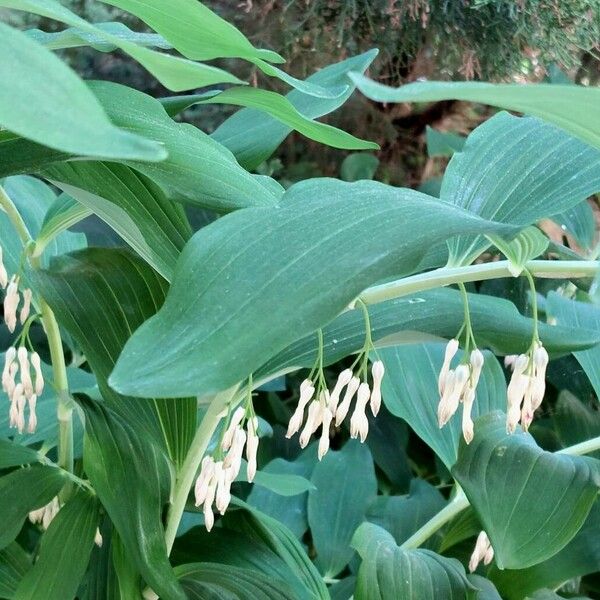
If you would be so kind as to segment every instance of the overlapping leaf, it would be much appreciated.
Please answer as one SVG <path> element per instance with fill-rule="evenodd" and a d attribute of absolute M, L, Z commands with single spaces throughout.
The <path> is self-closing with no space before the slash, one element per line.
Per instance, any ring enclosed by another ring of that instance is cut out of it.
<path fill-rule="evenodd" d="M 20 581 L 31 567 L 31 562 L 28 555 L 18 543 L 14 542 L 0 550 L 0 596 L 7 598 L 12 598 Z"/>
<path fill-rule="evenodd" d="M 100 391 L 107 402 L 130 423 L 135 424 L 165 447 L 175 462 L 182 461 L 195 431 L 196 403 L 193 398 L 183 398 L 175 402 L 171 400 L 134 399 L 117 394 L 107 385 L 106 380 L 124 344 L 135 328 L 156 312 L 164 300 L 167 284 L 157 273 L 126 250 L 89 249 L 56 261 L 50 270 L 34 273 L 35 284 L 54 311 L 61 325 L 70 333 L 80 346 L 97 378 Z"/>
<path fill-rule="evenodd" d="M 543 84 L 496 84 L 477 82 L 417 82 L 395 88 L 379 84 L 358 73 L 354 73 L 350 76 L 361 92 L 373 100 L 380 102 L 431 102 L 454 99 L 482 103 L 539 117 L 560 127 L 590 144 L 600 147 L 600 88 L 571 85 Z"/>
<path fill-rule="evenodd" d="M 500 225 L 484 221 L 466 212 L 411 190 L 394 188 L 373 182 L 345 183 L 333 180 L 314 180 L 292 187 L 287 204 L 281 209 L 251 209 L 234 213 L 209 225 L 194 235 L 182 253 L 165 305 L 156 317 L 147 321 L 128 342 L 111 377 L 111 386 L 119 392 L 140 396 L 207 394 L 227 388 L 246 377 L 287 345 L 330 321 L 370 284 L 387 277 L 400 275 L 414 267 L 434 240 L 468 231 L 492 232 L 507 231 Z"/>
<path fill-rule="evenodd" d="M 475 437 L 470 445 L 461 444 L 458 461 L 451 471 L 468 497 L 493 545 L 496 564 L 501 568 L 523 568 L 535 565 L 553 556 L 570 542 L 584 523 L 598 495 L 600 488 L 600 461 L 591 458 L 546 452 L 539 448 L 531 436 L 523 433 L 507 434 L 504 413 L 495 413 L 484 417 L 475 422 Z"/>
<path fill-rule="evenodd" d="M 94 96 L 79 77 L 57 57 L 22 33 L 0 22 L 0 53 L 3 59 L 0 65 L 0 125 L 14 133 L 57 150 L 81 155 L 114 159 L 132 158 L 139 160 L 157 161 L 166 158 L 166 152 L 159 144 L 114 126 L 111 122 Z"/>

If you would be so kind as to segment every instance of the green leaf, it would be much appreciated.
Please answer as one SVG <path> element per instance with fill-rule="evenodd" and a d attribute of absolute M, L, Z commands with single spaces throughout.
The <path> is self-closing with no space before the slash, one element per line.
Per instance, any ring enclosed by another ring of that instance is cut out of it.
<path fill-rule="evenodd" d="M 457 289 L 440 288 L 406 296 L 367 307 L 370 315 L 372 336 L 376 347 L 423 342 L 444 338 L 450 339 L 456 335 L 464 321 L 464 309 L 461 294 Z M 479 343 L 499 354 L 517 354 L 528 350 L 533 330 L 533 320 L 521 315 L 510 301 L 481 294 L 468 294 L 472 324 L 475 336 Z M 325 364 L 332 364 L 352 353 L 358 352 L 363 348 L 365 337 L 364 315 L 360 309 L 345 312 L 323 328 Z M 278 373 L 304 367 L 313 367 L 317 354 L 317 347 L 313 333 L 294 342 L 263 365 L 255 375 L 255 380 L 267 379 Z M 539 335 L 544 345 L 550 353 L 558 354 L 591 347 L 600 342 L 600 334 L 583 328 L 552 326 L 539 322 Z"/>
<path fill-rule="evenodd" d="M 94 212 L 114 230 L 147 262 L 165 278 L 170 279 L 181 251 L 192 233 L 182 206 L 167 199 L 159 187 L 147 178 L 126 166 L 112 163 L 73 161 L 49 167 L 44 171 L 44 175 L 90 211 Z"/>
<path fill-rule="evenodd" d="M 0 126 L 24 137 L 60 151 L 81 155 L 117 159 L 129 158 L 146 161 L 159 161 L 166 157 L 166 151 L 157 143 L 118 128 L 112 124 L 94 96 L 79 77 L 57 57 L 24 34 L 0 22 L 0 53 L 3 57 L 0 70 Z"/>
<path fill-rule="evenodd" d="M 66 24 L 103 39 L 131 56 L 153 75 L 166 87 L 174 91 L 181 91 L 221 83 L 244 83 L 228 72 L 215 67 L 198 63 L 173 55 L 158 52 L 131 42 L 118 35 L 113 35 L 104 28 L 98 28 L 81 18 L 61 4 L 53 0 L 0 0 L 0 6 L 25 11 L 62 22 Z M 28 37 L 27 42 L 33 43 Z"/>
<path fill-rule="evenodd" d="M 43 597 L 46 600 L 64 600 L 75 598 L 80 583 L 86 571 L 94 543 L 94 538 L 99 519 L 99 507 L 96 499 L 83 491 L 73 497 L 61 508 L 42 537 L 38 559 L 33 566 L 25 575 L 20 583 L 14 596 L 14 600 L 35 600 Z"/>
<path fill-rule="evenodd" d="M 474 589 L 466 577 L 464 568 L 457 560 L 443 557 L 428 550 L 404 550 L 398 547 L 390 533 L 379 527 L 370 523 L 365 523 L 358 528 L 351 542 L 362 558 L 354 598 L 358 600 L 411 600 L 415 598 L 422 600 L 438 600 L 442 598 L 450 600 L 457 600 L 465 598 L 468 591 Z"/>
<path fill-rule="evenodd" d="M 18 469 L 0 477 L 0 504 L 3 508 L 2 518 L 0 522 L 0 549 L 4 548 L 13 541 L 19 532 L 28 513 L 49 503 L 59 492 L 67 480 L 64 472 L 55 467 L 36 465 L 35 466 Z"/>
<path fill-rule="evenodd" d="M 100 52 L 112 52 L 118 47 L 106 41 L 104 36 L 88 31 L 84 31 L 75 27 L 71 27 L 61 31 L 53 32 L 47 32 L 37 29 L 31 29 L 24 32 L 28 37 L 51 50 L 89 46 Z M 157 47 L 163 49 L 170 49 L 171 45 L 159 35 L 154 33 L 142 33 L 134 31 L 121 22 L 107 22 L 105 23 L 95 23 L 95 27 L 111 35 L 140 46 L 151 47 Z"/>
<path fill-rule="evenodd" d="M 453 132 L 445 132 L 434 129 L 426 125 L 426 137 L 427 153 L 430 158 L 439 156 L 444 157 L 450 157 L 456 152 L 460 152 L 465 144 L 466 138 Z"/>
<path fill-rule="evenodd" d="M 285 525 L 234 497 L 231 501 L 233 505 L 241 507 L 246 511 L 237 511 L 226 516 L 228 525 L 235 521 L 235 529 L 250 535 L 255 539 L 265 544 L 285 562 L 299 579 L 304 587 L 309 590 L 310 597 L 320 600 L 325 600 L 329 599 L 327 588 L 323 581 L 321 576 L 307 555 L 302 545 Z"/>
<path fill-rule="evenodd" d="M 539 117 L 560 127 L 590 144 L 600 147 L 600 88 L 571 85 L 541 84 L 495 84 L 476 82 L 415 82 L 396 89 L 376 83 L 359 73 L 353 73 L 349 75 L 360 91 L 371 99 L 380 102 L 431 102 L 454 99 L 482 103 Z"/>
<path fill-rule="evenodd" d="M 233 600 L 297 600 L 297 596 L 293 595 L 291 588 L 283 581 L 273 579 L 259 572 L 248 569 L 215 563 L 194 563 L 177 567 L 176 572 L 189 600 L 204 600 L 208 598 L 225 598 Z"/>
<path fill-rule="evenodd" d="M 257 471 L 254 481 L 256 485 L 263 487 L 281 496 L 288 497 L 295 496 L 314 489 L 314 485 L 304 477 L 295 474 L 276 472 L 271 472 L 264 470 Z M 246 461 L 242 460 L 242 468 L 238 476 L 235 481 L 247 482 L 245 470 Z"/>
<path fill-rule="evenodd" d="M 360 139 L 335 127 L 309 119 L 296 109 L 288 99 L 274 92 L 252 87 L 234 87 L 213 95 L 202 95 L 198 97 L 197 103 L 206 104 L 228 104 L 251 108 L 260 110 L 275 118 L 286 126 L 297 131 L 312 140 L 340 149 L 379 149 L 378 144 Z"/>
<path fill-rule="evenodd" d="M 23 577 L 31 567 L 31 562 L 27 553 L 14 541 L 6 547 L 0 550 L 0 597 L 5 598 L 13 598 L 15 592 L 19 583 Z"/>
<path fill-rule="evenodd" d="M 443 179 L 440 199 L 462 207 L 488 219 L 519 225 L 530 225 L 543 218 L 565 211 L 600 189 L 600 151 L 570 136 L 563 131 L 536 118 L 520 118 L 501 112 L 477 127 L 468 138 L 462 151 L 453 155 Z M 483 237 L 462 236 L 449 242 L 450 263 L 456 265 L 469 264 L 490 245 Z"/>
<path fill-rule="evenodd" d="M 600 436 L 600 411 L 583 403 L 566 389 L 560 392 L 557 400 L 553 417 L 554 426 L 561 443 L 566 447 Z M 600 450 L 589 455 L 600 459 Z"/>
<path fill-rule="evenodd" d="M 596 501 L 587 519 L 578 533 L 563 549 L 548 560 L 528 568 L 520 570 L 508 570 L 503 571 L 493 568 L 488 575 L 496 585 L 503 596 L 509 600 L 521 600 L 535 591 L 545 587 L 556 589 L 568 581 L 597 571 L 600 563 L 600 502 Z"/>
<path fill-rule="evenodd" d="M 291 131 L 286 125 L 261 111 L 246 108 L 239 111 L 222 123 L 211 136 L 230 150 L 245 169 L 253 170 L 270 157 L 275 150 Z M 321 98 L 293 89 L 286 97 L 299 113 L 310 119 L 316 119 L 337 109 L 350 97 L 354 90 L 354 86 L 347 76 L 348 71 L 365 71 L 377 55 L 378 50 L 371 50 L 362 54 L 323 68 L 309 77 L 306 82 L 328 88 L 338 88 L 342 85 L 347 85 L 346 92 L 334 99 Z"/>
<path fill-rule="evenodd" d="M 354 153 L 347 156 L 342 163 L 341 168 L 340 176 L 342 180 L 352 182 L 365 179 L 369 181 L 373 179 L 379 165 L 379 160 L 373 154 L 367 153 Z"/>
<path fill-rule="evenodd" d="M 382 349 L 378 353 L 386 368 L 386 374 L 382 382 L 382 394 L 385 405 L 391 413 L 406 420 L 419 437 L 429 445 L 448 469 L 455 463 L 459 444 L 462 437 L 461 422 L 461 411 L 451 419 L 449 423 L 440 430 L 437 415 L 437 407 L 439 402 L 438 379 L 444 357 L 445 343 L 428 343 L 426 344 L 398 346 Z M 496 358 L 490 352 L 484 352 L 485 360 L 473 407 L 473 418 L 506 407 L 506 386 L 503 372 Z"/>
<path fill-rule="evenodd" d="M 347 565 L 354 553 L 349 544 L 356 529 L 365 518 L 367 507 L 377 494 L 377 483 L 372 459 L 368 448 L 357 441 L 351 440 L 339 451 L 329 451 L 315 467 L 311 479 L 316 489 L 309 492 L 308 507 L 308 520 L 316 553 L 316 564 L 325 577 L 334 577 Z"/>
<path fill-rule="evenodd" d="M 446 502 L 439 490 L 422 479 L 412 479 L 409 494 L 404 496 L 378 496 L 369 504 L 366 516 L 367 520 L 384 529 L 392 535 L 397 545 L 401 545 L 414 533 L 445 506 Z M 435 546 L 436 538 L 430 538 L 427 543 L 428 548 Z"/>
<path fill-rule="evenodd" d="M 546 452 L 539 448 L 531 436 L 524 433 L 506 434 L 505 414 L 495 413 L 484 417 L 475 422 L 475 437 L 470 445 L 461 444 L 458 460 L 452 471 L 475 510 L 494 548 L 494 557 L 499 568 L 523 568 L 537 564 L 551 557 L 567 545 L 580 529 L 597 497 L 600 486 L 600 463 L 595 459 Z"/>
<path fill-rule="evenodd" d="M 369 285 L 385 278 L 399 275 L 415 266 L 424 252 L 434 240 L 467 231 L 504 232 L 502 226 L 487 222 L 415 191 L 394 188 L 373 182 L 344 183 L 334 180 L 312 180 L 292 187 L 286 194 L 287 203 L 280 209 L 250 209 L 234 213 L 212 223 L 195 234 L 183 251 L 165 304 L 156 317 L 147 321 L 128 341 L 111 376 L 110 385 L 117 391 L 138 396 L 157 395 L 209 394 L 235 384 L 293 341 L 328 323 Z M 192 330 L 188 327 L 191 322 L 198 324 Z"/>
<path fill-rule="evenodd" d="M 40 456 L 38 452 L 26 446 L 21 445 L 5 439 L 0 439 L 0 469 L 3 469 L 40 462 Z"/>
<path fill-rule="evenodd" d="M 595 228 L 595 215 L 590 203 L 587 199 L 561 213 L 553 216 L 552 220 L 556 223 L 567 233 L 573 236 L 576 242 L 584 251 L 589 252 L 593 245 L 596 237 Z"/>
<path fill-rule="evenodd" d="M 531 226 L 523 230 L 512 241 L 508 242 L 494 236 L 489 236 L 490 241 L 504 254 L 509 261 L 509 270 L 513 276 L 517 277 L 521 274 L 527 262 L 541 255 L 547 248 L 549 244 L 549 240 L 537 227 Z"/>
<path fill-rule="evenodd" d="M 549 313 L 556 321 L 559 326 L 584 328 L 590 331 L 600 332 L 600 309 L 598 305 L 576 301 L 564 297 L 555 292 L 550 292 L 547 298 L 546 308 Z M 600 346 L 596 345 L 590 349 L 572 352 L 583 369 L 590 381 L 598 398 L 600 398 Z"/>
<path fill-rule="evenodd" d="M 191 398 L 177 400 L 134 399 L 117 394 L 107 385 L 106 380 L 125 342 L 134 330 L 160 307 L 166 294 L 167 283 L 147 265 L 128 251 L 117 249 L 90 249 L 55 260 L 50 270 L 35 272 L 34 279 L 36 285 L 56 315 L 59 322 L 78 343 L 97 378 L 101 394 L 110 406 L 129 423 L 136 424 L 140 433 L 144 431 L 165 448 L 175 463 L 180 464 L 183 460 L 195 431 L 196 415 L 196 400 Z"/>
<path fill-rule="evenodd" d="M 175 577 L 168 559 L 162 522 L 162 511 L 169 498 L 171 478 L 170 465 L 165 454 L 153 441 L 105 406 L 86 400 L 80 400 L 86 416 L 86 434 L 84 442 L 84 468 L 96 492 L 120 536 L 129 557 L 150 587 L 159 595 L 169 598 L 185 600 L 185 595 Z"/>

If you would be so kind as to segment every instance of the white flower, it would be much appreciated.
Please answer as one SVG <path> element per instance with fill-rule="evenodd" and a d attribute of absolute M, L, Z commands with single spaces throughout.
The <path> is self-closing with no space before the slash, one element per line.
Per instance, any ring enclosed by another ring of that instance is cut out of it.
<path fill-rule="evenodd" d="M 23 306 L 21 309 L 19 319 L 21 324 L 23 325 L 29 316 L 31 307 L 32 293 L 31 289 L 25 289 L 23 292 Z"/>
<path fill-rule="evenodd" d="M 39 356 L 37 352 L 33 352 L 31 355 L 30 360 L 35 372 L 35 392 L 38 397 L 42 394 L 44 387 L 44 380 L 43 373 L 41 367 L 41 361 Z"/>
<path fill-rule="evenodd" d="M 321 408 L 320 402 L 314 401 L 308 406 L 308 413 L 305 425 L 300 435 L 299 442 L 301 448 L 305 448 L 309 442 L 312 434 L 318 427 L 323 417 L 320 418 Z"/>
<path fill-rule="evenodd" d="M 205 456 L 202 461 L 200 473 L 195 484 L 195 506 L 198 506 L 203 503 L 207 496 L 209 485 L 213 475 L 215 462 L 211 456 Z"/>
<path fill-rule="evenodd" d="M 228 427 L 223 437 L 222 441 L 221 446 L 223 450 L 228 450 L 232 444 L 236 430 L 243 419 L 245 415 L 245 408 L 241 406 L 234 411 L 232 416 Z"/>
<path fill-rule="evenodd" d="M 4 320 L 10 332 L 14 332 L 17 322 L 17 311 L 20 300 L 18 289 L 19 278 L 17 276 L 13 275 L 7 287 L 3 305 L 4 311 Z"/>
<path fill-rule="evenodd" d="M 257 466 L 257 452 L 259 444 L 259 438 L 257 433 L 258 427 L 258 419 L 254 417 L 248 420 L 247 427 L 246 457 L 247 459 L 247 478 L 248 482 L 252 483 L 256 474 Z"/>
<path fill-rule="evenodd" d="M 463 436 L 467 444 L 470 444 L 474 436 L 474 424 L 471 415 L 473 405 L 475 397 L 475 391 L 473 387 L 469 386 L 464 394 L 462 420 L 462 430 Z"/>
<path fill-rule="evenodd" d="M 459 343 L 457 339 L 451 339 L 446 346 L 443 364 L 438 378 L 438 390 L 441 397 L 444 393 L 446 383 L 446 379 L 449 373 L 450 369 L 450 364 L 452 359 L 456 354 L 459 347 Z"/>
<path fill-rule="evenodd" d="M 96 532 L 94 538 L 94 542 L 97 547 L 102 547 L 103 543 L 103 538 L 99 529 L 100 528 L 96 528 Z"/>
<path fill-rule="evenodd" d="M 36 408 L 37 398 L 36 394 L 32 394 L 28 399 L 28 406 L 29 410 L 28 425 L 27 430 L 30 434 L 34 433 L 37 427 L 37 423 Z"/>
<path fill-rule="evenodd" d="M 234 480 L 237 475 L 241 467 L 241 462 L 244 449 L 246 442 L 246 433 L 242 428 L 237 428 L 235 431 L 232 444 L 227 454 L 224 459 L 223 464 L 223 469 L 231 469 L 231 475 Z"/>
<path fill-rule="evenodd" d="M 329 449 L 330 445 L 329 431 L 332 419 L 333 419 L 333 414 L 330 409 L 326 407 L 323 414 L 322 431 L 318 446 L 318 460 L 320 461 Z"/>
<path fill-rule="evenodd" d="M 485 531 L 481 531 L 478 536 L 475 547 L 469 562 L 469 568 L 470 572 L 474 572 L 482 560 L 486 566 L 492 561 L 494 553 L 488 537 Z"/>
<path fill-rule="evenodd" d="M 445 379 L 444 392 L 438 406 L 438 423 L 440 428 L 444 426 L 455 413 L 457 410 L 462 396 L 464 392 L 469 379 L 469 367 L 464 364 L 460 364 L 454 371 L 450 370 Z"/>
<path fill-rule="evenodd" d="M 372 368 L 373 385 L 370 398 L 370 405 L 373 416 L 377 416 L 381 406 L 381 384 L 385 371 L 383 361 L 378 360 L 373 363 Z"/>
<path fill-rule="evenodd" d="M 2 387 L 3 391 L 8 392 L 11 387 L 10 381 L 12 380 L 12 387 L 14 387 L 14 377 L 15 373 L 11 371 L 11 367 L 16 358 L 17 354 L 16 348 L 11 346 L 7 350 L 5 354 L 5 359 L 4 366 L 2 374 Z"/>
<path fill-rule="evenodd" d="M 313 397 L 315 390 L 313 382 L 309 379 L 305 379 L 300 386 L 300 397 L 295 411 L 290 419 L 286 436 L 289 439 L 300 430 L 304 417 L 304 410 L 306 405 Z"/>
<path fill-rule="evenodd" d="M 353 376 L 351 369 L 344 369 L 339 375 L 336 383 L 330 395 L 328 406 L 330 411 L 333 413 L 335 412 L 339 401 L 340 395 L 344 387 L 346 387 L 350 382 Z"/>
<path fill-rule="evenodd" d="M 370 397 L 370 389 L 367 383 L 364 382 L 360 384 L 357 395 L 357 400 L 354 412 L 351 417 L 350 428 L 350 434 L 353 439 L 360 437 L 360 440 L 363 444 L 366 439 L 368 432 L 368 422 L 365 411 L 368 402 Z"/>
<path fill-rule="evenodd" d="M 350 404 L 360 385 L 360 378 L 353 376 L 347 387 L 343 400 L 337 407 L 335 415 L 336 418 L 335 423 L 336 427 L 339 427 L 349 412 Z"/>
<path fill-rule="evenodd" d="M 20 368 L 21 382 L 23 385 L 24 394 L 28 399 L 33 393 L 33 385 L 31 377 L 28 353 L 25 346 L 20 346 L 17 353 Z"/>

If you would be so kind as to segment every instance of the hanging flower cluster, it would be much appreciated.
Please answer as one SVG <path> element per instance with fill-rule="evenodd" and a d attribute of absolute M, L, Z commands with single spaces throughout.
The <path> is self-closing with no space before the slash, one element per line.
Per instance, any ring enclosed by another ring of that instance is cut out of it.
<path fill-rule="evenodd" d="M 211 530 L 214 524 L 213 504 L 221 515 L 225 514 L 231 500 L 231 485 L 240 472 L 244 450 L 247 462 L 247 482 L 252 482 L 256 474 L 257 466 L 257 454 L 259 442 L 258 431 L 258 421 L 250 401 L 245 407 L 240 406 L 234 411 L 224 432 L 214 455 L 206 455 L 202 461 L 200 472 L 195 485 L 195 506 L 203 506 L 204 521 L 207 531 Z"/>
<path fill-rule="evenodd" d="M 369 354 L 375 351 L 371 337 L 371 330 L 368 312 L 364 303 L 357 299 L 363 310 L 366 334 L 364 345 L 351 367 L 341 371 L 333 388 L 329 391 L 323 371 L 323 335 L 321 330 L 318 331 L 318 354 L 315 364 L 308 377 L 301 383 L 299 401 L 289 423 L 286 435 L 288 439 L 300 431 L 299 444 L 303 449 L 307 446 L 312 436 L 321 427 L 321 432 L 318 447 L 318 457 L 320 461 L 330 448 L 330 430 L 333 422 L 338 428 L 350 412 L 352 402 L 356 399 L 350 420 L 350 436 L 354 439 L 359 438 L 363 444 L 366 439 L 369 427 L 366 411 L 368 404 L 373 416 L 377 416 L 381 406 L 381 384 L 385 371 L 383 362 L 379 360 L 374 361 L 371 370 L 372 386 L 368 382 L 368 372 Z"/>
<path fill-rule="evenodd" d="M 40 525 L 45 530 L 48 528 L 51 522 L 59 511 L 61 507 L 58 497 L 55 496 L 49 503 L 36 510 L 29 512 L 28 517 L 31 523 Z"/>
<path fill-rule="evenodd" d="M 438 379 L 438 387 L 440 399 L 438 406 L 438 424 L 441 429 L 458 410 L 459 404 L 463 404 L 462 421 L 462 432 L 466 443 L 470 443 L 474 435 L 474 426 L 471 414 L 476 395 L 476 390 L 481 374 L 484 363 L 484 357 L 482 352 L 476 348 L 470 353 L 469 363 L 460 363 L 454 370 L 450 368 L 451 362 L 459 348 L 459 339 L 452 339 L 446 346 L 443 364 Z"/>
<path fill-rule="evenodd" d="M 3 261 L 3 256 L 2 247 L 0 247 L 0 287 L 5 291 L 5 295 L 3 304 L 4 318 L 6 325 L 11 333 L 15 331 L 17 324 L 17 314 L 21 325 L 25 324 L 29 316 L 31 307 L 32 292 L 29 288 L 22 291 L 23 302 L 19 315 L 18 311 L 21 301 L 21 296 L 19 290 L 20 277 L 14 273 L 9 279 L 7 271 Z"/>
<path fill-rule="evenodd" d="M 25 409 L 28 408 L 28 418 L 27 429 L 28 433 L 33 433 L 37 426 L 36 407 L 37 399 L 44 390 L 44 381 L 40 357 L 36 352 L 29 353 L 23 344 L 17 350 L 14 346 L 9 348 L 5 355 L 5 361 L 2 376 L 2 389 L 8 396 L 10 402 L 9 417 L 10 427 L 17 429 L 19 433 L 23 433 L 25 426 Z"/>
<path fill-rule="evenodd" d="M 547 352 L 538 338 L 526 354 L 505 356 L 505 365 L 513 370 L 507 391 L 507 432 L 513 433 L 520 422 L 522 428 L 527 431 L 533 419 L 534 413 L 541 405 L 545 394 L 545 378 L 549 357 Z"/>
<path fill-rule="evenodd" d="M 490 541 L 485 531 L 481 531 L 478 536 L 474 550 L 470 558 L 469 567 L 470 572 L 474 572 L 482 561 L 484 565 L 489 565 L 493 559 L 494 555 L 494 551 Z"/>

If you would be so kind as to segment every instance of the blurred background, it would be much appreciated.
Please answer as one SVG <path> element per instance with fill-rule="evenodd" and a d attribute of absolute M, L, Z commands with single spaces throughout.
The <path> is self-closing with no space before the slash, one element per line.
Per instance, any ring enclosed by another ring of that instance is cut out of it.
<path fill-rule="evenodd" d="M 258 46 L 272 48 L 287 58 L 286 71 L 302 79 L 324 66 L 375 47 L 381 52 L 367 74 L 393 87 L 422 78 L 452 80 L 575 82 L 595 86 L 600 79 L 600 0 L 208 0 L 204 3 L 242 30 Z M 391 184 L 418 188 L 443 172 L 448 153 L 430 146 L 427 153 L 427 128 L 465 135 L 489 114 L 489 109 L 455 101 L 420 105 L 377 105 L 356 94 L 341 109 L 326 118 L 327 122 L 379 143 L 382 149 L 373 156 L 347 159 L 347 153 L 324 147 L 293 133 L 275 156 L 259 169 L 285 183 L 322 175 L 352 179 L 366 174 Z M 157 97 L 172 95 L 127 56 L 118 52 L 106 54 L 83 48 L 64 51 L 64 56 L 78 72 L 87 78 L 107 79 L 128 84 Z M 92 22 L 122 21 L 134 30 L 145 31 L 144 25 L 130 15 L 95 0 L 63 0 L 65 4 Z M 211 133 L 235 108 L 206 104 L 189 110 L 180 117 Z M 285 86 L 278 80 L 266 78 L 243 61 L 221 61 L 239 76 L 265 88 L 285 92 Z M 63 27 L 50 20 L 7 11 L 0 17 L 19 27 L 56 31 Z"/>

